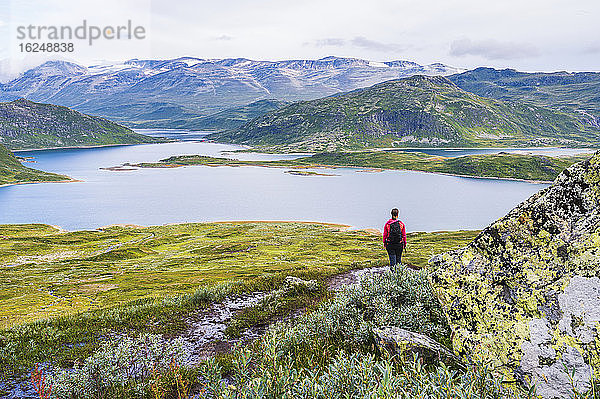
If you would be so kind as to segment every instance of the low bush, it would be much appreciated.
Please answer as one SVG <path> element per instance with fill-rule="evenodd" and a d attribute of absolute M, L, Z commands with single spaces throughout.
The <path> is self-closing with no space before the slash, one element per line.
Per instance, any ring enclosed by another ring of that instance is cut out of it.
<path fill-rule="evenodd" d="M 324 302 L 314 311 L 305 315 L 293 323 L 281 323 L 273 327 L 263 342 L 271 342 L 282 357 L 291 358 L 295 366 L 308 366 L 314 363 L 325 365 L 339 349 L 365 352 L 374 351 L 373 327 L 386 325 L 399 327 L 427 335 L 445 344 L 450 343 L 450 330 L 439 304 L 427 279 L 426 271 L 414 271 L 406 268 L 402 268 L 396 272 L 383 274 L 362 280 L 359 285 L 345 287 L 330 301 Z"/>
<path fill-rule="evenodd" d="M 166 341 L 157 335 L 143 334 L 136 338 L 123 337 L 105 342 L 98 351 L 84 361 L 82 365 L 75 366 L 73 369 L 61 370 L 50 377 L 49 383 L 53 390 L 53 397 L 61 399 L 77 399 L 139 397 L 148 397 L 152 391 L 157 396 L 163 396 L 169 389 L 173 389 L 173 379 L 176 387 L 189 385 L 185 378 L 189 374 L 185 371 L 191 364 L 190 359 L 191 353 L 185 342 L 181 339 Z"/>

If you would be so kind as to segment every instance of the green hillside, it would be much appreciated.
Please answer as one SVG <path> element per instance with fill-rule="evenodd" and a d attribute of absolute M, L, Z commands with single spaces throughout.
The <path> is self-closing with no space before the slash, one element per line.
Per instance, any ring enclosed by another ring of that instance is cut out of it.
<path fill-rule="evenodd" d="M 572 73 L 568 72 L 536 73 L 519 72 L 512 69 L 499 70 L 484 67 L 447 77 L 461 88 L 478 95 L 503 100 L 515 100 L 526 101 L 537 105 L 548 106 L 568 112 L 577 112 L 590 122 L 598 126 L 600 125 L 600 73 L 594 72 L 582 72 Z"/>
<path fill-rule="evenodd" d="M 138 134 L 130 129 L 117 124 L 103 118 L 86 115 L 65 107 L 48 104 L 35 103 L 24 99 L 0 104 L 0 143 L 11 149 L 27 149 L 57 147 L 86 146 L 151 143 L 163 140 Z"/>
<path fill-rule="evenodd" d="M 34 182 L 65 181 L 71 180 L 66 176 L 41 171 L 25 167 L 19 161 L 7 148 L 0 144 L 0 186 L 8 184 L 13 184 Z"/>
<path fill-rule="evenodd" d="M 424 146 L 428 147 L 483 146 L 589 145 L 600 141 L 600 128 L 587 123 L 578 115 L 518 102 L 507 102 L 481 97 L 463 90 L 444 77 L 413 76 L 409 78 L 385 82 L 368 88 L 321 99 L 295 103 L 254 119 L 239 129 L 212 134 L 209 138 L 219 141 L 260 146 L 280 151 L 326 151 L 383 147 L 407 147 Z"/>

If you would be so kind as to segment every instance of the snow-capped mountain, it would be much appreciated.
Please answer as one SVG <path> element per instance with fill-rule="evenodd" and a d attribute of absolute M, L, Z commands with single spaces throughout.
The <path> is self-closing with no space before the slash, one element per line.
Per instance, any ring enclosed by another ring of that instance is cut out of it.
<path fill-rule="evenodd" d="M 376 62 L 352 58 L 327 57 L 317 60 L 257 61 L 242 58 L 230 59 L 202 59 L 189 57 L 167 60 L 143 60 L 133 59 L 119 64 L 97 65 L 87 67 L 64 61 L 50 61 L 27 71 L 17 78 L 0 85 L 0 100 L 6 101 L 21 97 L 34 101 L 64 105 L 89 114 L 98 115 L 122 122 L 142 123 L 148 126 L 167 126 L 169 121 L 186 119 L 213 114 L 228 108 L 249 104 L 254 101 L 268 98 L 286 101 L 309 100 L 368 86 L 384 81 L 418 74 L 431 75 L 450 75 L 464 70 L 440 64 L 422 65 L 407 61 Z"/>

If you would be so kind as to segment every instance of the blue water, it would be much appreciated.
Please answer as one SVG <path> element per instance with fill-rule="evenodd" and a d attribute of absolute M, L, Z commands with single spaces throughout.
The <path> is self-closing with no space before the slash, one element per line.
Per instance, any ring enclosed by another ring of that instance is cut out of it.
<path fill-rule="evenodd" d="M 296 220 L 341 223 L 361 228 L 381 228 L 393 207 L 400 207 L 400 216 L 410 231 L 426 231 L 482 228 L 546 185 L 521 182 L 457 177 L 405 171 L 390 171 L 368 173 L 349 168 L 319 171 L 338 176 L 297 176 L 284 173 L 286 169 L 253 167 L 207 167 L 199 166 L 168 169 L 145 169 L 117 172 L 98 169 L 130 162 L 153 161 L 180 154 L 201 154 L 220 157 L 224 151 L 233 151 L 241 147 L 194 141 L 173 143 L 81 149 L 65 149 L 22 152 L 18 155 L 35 157 L 36 164 L 26 164 L 43 170 L 66 174 L 83 182 L 74 183 L 49 183 L 0 187 L 0 223 L 24 223 L 39 222 L 57 225 L 70 230 L 95 228 L 118 223 L 157 225 L 169 223 L 232 220 Z M 241 159 L 271 159 L 292 158 L 296 156 L 248 153 L 226 154 Z"/>

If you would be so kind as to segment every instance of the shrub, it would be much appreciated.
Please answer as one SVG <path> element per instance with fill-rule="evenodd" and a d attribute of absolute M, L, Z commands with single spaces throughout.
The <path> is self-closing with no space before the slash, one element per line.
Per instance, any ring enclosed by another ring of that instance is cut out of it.
<path fill-rule="evenodd" d="M 398 272 L 381 274 L 370 279 L 363 279 L 359 285 L 345 287 L 330 301 L 322 303 L 316 310 L 302 317 L 292 324 L 279 324 L 273 327 L 263 342 L 277 346 L 275 350 L 283 356 L 292 358 L 296 366 L 307 365 L 311 362 L 327 363 L 330 355 L 335 353 L 337 349 L 368 351 L 374 347 L 373 327 L 387 325 L 396 326 L 427 335 L 443 343 L 449 344 L 450 329 L 432 289 L 427 280 L 426 271 L 413 271 L 402 267 Z"/>
<path fill-rule="evenodd" d="M 123 337 L 104 342 L 98 351 L 84 361 L 83 364 L 70 370 L 60 370 L 50 378 L 50 382 L 53 387 L 53 397 L 64 399 L 109 397 L 143 397 L 147 396 L 150 378 L 155 378 L 159 375 L 171 373 L 182 365 L 189 366 L 190 362 L 190 350 L 182 339 L 167 341 L 156 335 L 143 334 L 136 338 Z"/>
<path fill-rule="evenodd" d="M 494 399 L 499 398 L 531 398 L 533 394 L 504 388 L 499 379 L 493 376 L 489 369 L 480 364 L 475 365 L 462 373 L 450 369 L 442 364 L 431 370 L 423 367 L 419 359 L 415 357 L 412 362 L 399 364 L 392 359 L 377 360 L 373 354 L 366 354 L 339 352 L 326 367 L 313 369 L 306 368 L 296 369 L 283 363 L 251 369 L 247 357 L 237 364 L 236 377 L 230 385 L 224 384 L 218 365 L 212 362 L 204 366 L 200 374 L 203 381 L 202 397 L 209 397 L 217 399 L 274 398 L 320 398 L 327 399 L 331 398 L 382 399 L 397 398 L 402 399 L 425 398 L 431 399 L 466 398 Z"/>

